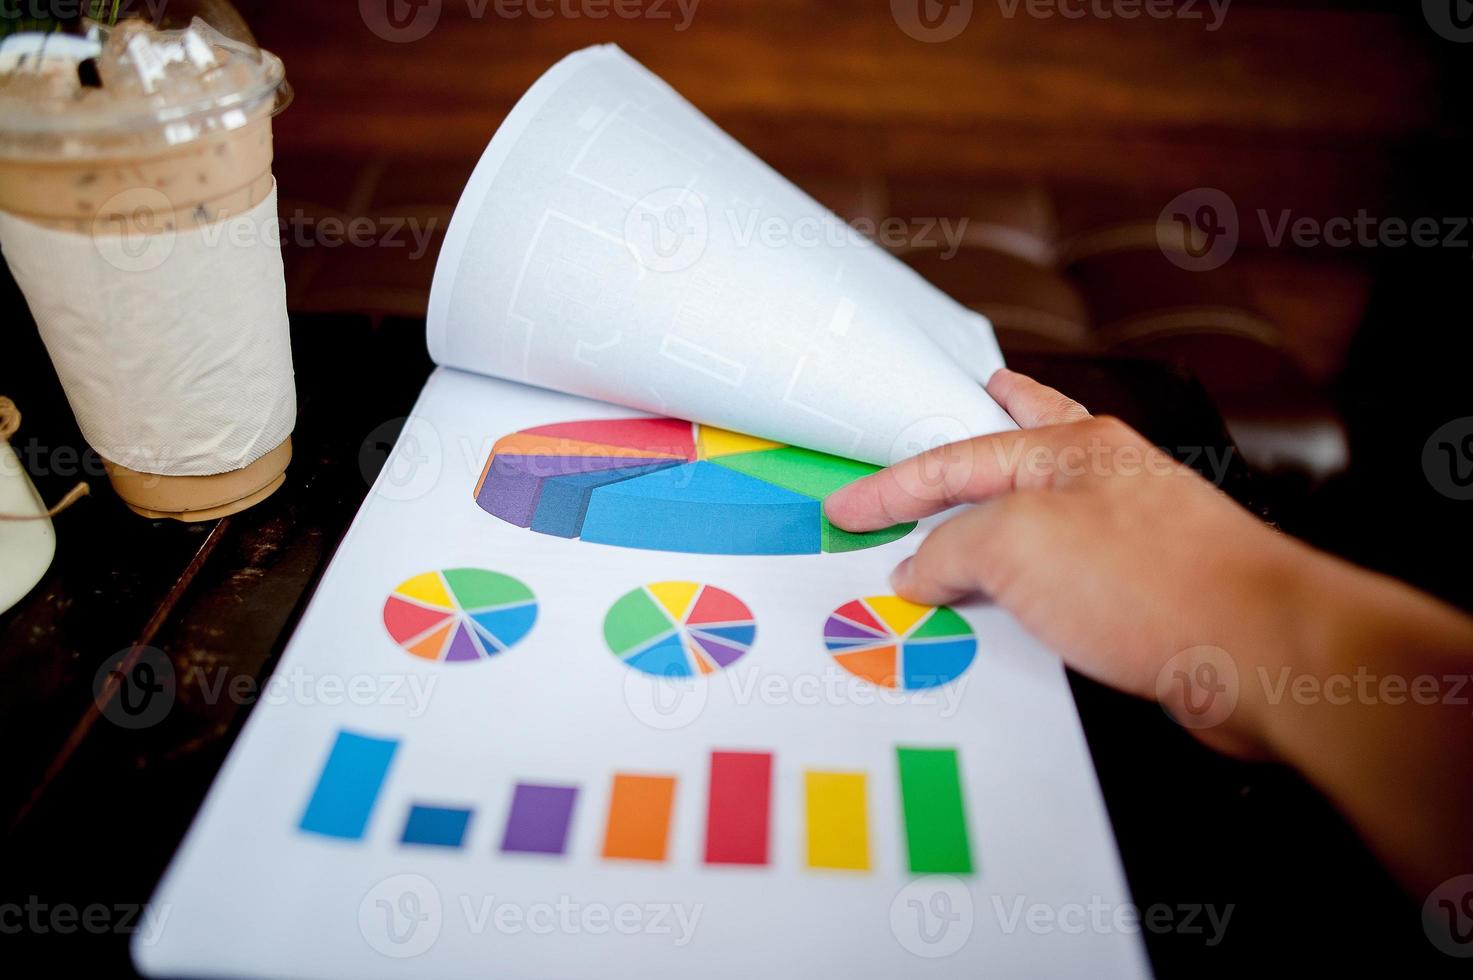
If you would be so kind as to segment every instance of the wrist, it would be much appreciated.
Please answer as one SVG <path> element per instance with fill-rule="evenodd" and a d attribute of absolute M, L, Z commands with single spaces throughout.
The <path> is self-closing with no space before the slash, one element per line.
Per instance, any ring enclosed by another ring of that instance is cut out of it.
<path fill-rule="evenodd" d="M 1257 742 L 1268 755 L 1304 770 L 1318 764 L 1327 714 L 1354 716 L 1356 708 L 1373 708 L 1416 703 L 1420 686 L 1439 686 L 1449 670 L 1470 671 L 1469 655 L 1473 650 L 1473 620 L 1405 585 L 1284 538 L 1289 548 L 1275 575 L 1272 638 L 1250 647 L 1240 682 L 1242 735 Z"/>
<path fill-rule="evenodd" d="M 1235 700 L 1216 737 L 1206 739 L 1238 755 L 1289 761 L 1281 729 L 1283 708 L 1295 678 L 1314 670 L 1319 651 L 1326 649 L 1326 623 L 1336 618 L 1326 612 L 1325 570 L 1318 565 L 1319 554 L 1287 537 L 1275 536 L 1267 549 L 1254 549 L 1252 557 L 1241 564 L 1236 601 L 1223 604 L 1222 646 L 1235 673 Z"/>

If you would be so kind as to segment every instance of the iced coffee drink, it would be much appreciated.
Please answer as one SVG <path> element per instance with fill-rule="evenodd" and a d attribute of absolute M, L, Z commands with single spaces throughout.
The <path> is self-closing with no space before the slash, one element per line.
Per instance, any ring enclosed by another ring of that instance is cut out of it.
<path fill-rule="evenodd" d="M 112 485 L 130 508 L 147 516 L 202 520 L 238 511 L 270 495 L 284 480 L 295 408 L 272 181 L 272 118 L 290 99 L 280 60 L 256 47 L 229 5 L 210 4 L 224 31 L 201 18 L 159 23 L 127 18 L 118 23 L 80 22 L 69 32 L 10 36 L 0 47 L 0 246 L 31 307 L 84 435 L 105 461 Z"/>

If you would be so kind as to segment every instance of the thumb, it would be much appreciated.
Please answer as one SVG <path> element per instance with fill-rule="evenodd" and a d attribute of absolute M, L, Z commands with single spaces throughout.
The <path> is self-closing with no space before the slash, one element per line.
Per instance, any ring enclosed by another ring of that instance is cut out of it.
<path fill-rule="evenodd" d="M 943 605 L 980 593 L 996 598 L 1003 584 L 1012 577 L 1013 563 L 1026 554 L 1027 521 L 1015 521 L 1011 515 L 1018 513 L 1017 497 L 1005 497 L 978 504 L 944 523 L 931 532 L 913 556 L 902 561 L 891 575 L 891 585 L 896 594 L 913 602 L 926 605 Z"/>

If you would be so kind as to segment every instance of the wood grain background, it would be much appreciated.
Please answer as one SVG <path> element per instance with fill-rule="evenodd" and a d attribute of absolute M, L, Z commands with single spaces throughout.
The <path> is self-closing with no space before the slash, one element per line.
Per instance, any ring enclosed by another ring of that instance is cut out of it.
<path fill-rule="evenodd" d="M 602 0 L 531 0 L 578 13 L 551 17 L 497 15 L 497 0 L 425 0 L 441 13 L 423 40 L 395 44 L 374 34 L 355 0 L 304 3 L 246 0 L 240 4 L 262 42 L 285 57 L 298 102 L 279 121 L 279 144 L 294 153 L 473 161 L 513 102 L 544 69 L 567 52 L 592 43 L 617 42 L 780 171 L 807 176 L 913 175 L 1062 182 L 1124 188 L 1217 186 L 1256 201 L 1290 200 L 1303 211 L 1377 205 L 1394 194 L 1398 157 L 1457 137 L 1439 64 L 1457 49 L 1431 30 L 1416 5 L 1232 2 L 1216 27 L 1206 2 L 1175 3 L 1172 18 L 1028 16 L 1027 0 L 973 0 L 971 19 L 955 39 L 929 44 L 906 35 L 885 0 L 699 0 L 685 30 L 673 0 L 629 0 L 648 16 L 592 18 Z M 405 0 L 362 0 L 369 8 Z"/>

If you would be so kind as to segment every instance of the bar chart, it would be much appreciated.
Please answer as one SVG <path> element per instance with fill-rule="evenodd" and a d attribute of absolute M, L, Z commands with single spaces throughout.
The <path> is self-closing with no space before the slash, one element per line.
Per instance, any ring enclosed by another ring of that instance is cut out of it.
<path fill-rule="evenodd" d="M 688 776 L 672 773 L 613 771 L 604 813 L 580 813 L 581 786 L 564 781 L 514 780 L 504 814 L 479 814 L 476 805 L 412 800 L 401 816 L 386 815 L 400 847 L 469 849 L 470 830 L 479 818 L 495 820 L 494 850 L 504 855 L 568 856 L 578 818 L 600 822 L 600 860 L 663 863 L 680 860 L 670 849 L 678 793 L 698 792 L 704 805 L 699 862 L 707 866 L 772 867 L 777 770 L 774 752 L 716 749 L 708 752 L 706 771 Z M 901 862 L 912 874 L 973 874 L 975 866 L 961 766 L 955 746 L 893 746 L 893 759 L 903 833 Z M 783 796 L 801 801 L 802 865 L 815 871 L 869 872 L 875 865 L 873 774 L 864 770 L 799 769 L 795 792 Z M 317 837 L 363 843 L 390 781 L 400 740 L 341 729 L 333 740 L 297 825 L 300 832 Z"/>

